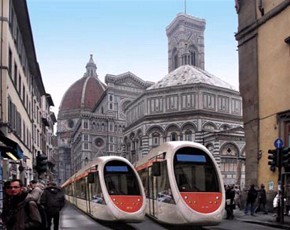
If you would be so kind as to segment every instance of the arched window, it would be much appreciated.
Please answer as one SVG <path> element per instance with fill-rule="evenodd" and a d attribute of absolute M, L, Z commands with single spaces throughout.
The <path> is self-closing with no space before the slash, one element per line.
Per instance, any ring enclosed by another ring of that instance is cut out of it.
<path fill-rule="evenodd" d="M 171 133 L 171 135 L 170 140 L 173 141 L 177 141 L 177 134 L 175 132 Z"/>
<path fill-rule="evenodd" d="M 178 56 L 177 53 L 174 57 L 174 69 L 178 68 Z"/>
<path fill-rule="evenodd" d="M 160 134 L 156 132 L 152 134 L 152 146 L 159 146 L 160 144 Z"/>
<path fill-rule="evenodd" d="M 175 47 L 172 52 L 172 67 L 173 69 L 177 69 L 179 65 L 178 60 L 178 55 L 177 50 Z"/>
<path fill-rule="evenodd" d="M 215 129 L 214 125 L 210 123 L 208 123 L 203 126 L 203 130 L 210 132 L 212 131 L 212 133 Z"/>
<path fill-rule="evenodd" d="M 192 131 L 190 130 L 186 130 L 185 133 L 185 141 L 193 141 L 192 137 L 193 135 L 192 136 Z"/>
<path fill-rule="evenodd" d="M 190 65 L 196 66 L 196 55 L 194 51 L 190 51 Z"/>
<path fill-rule="evenodd" d="M 230 128 L 230 126 L 225 124 L 221 126 L 220 129 L 221 130 L 229 130 Z"/>
<path fill-rule="evenodd" d="M 84 129 L 88 129 L 88 122 L 86 121 L 84 121 L 83 126 Z"/>
<path fill-rule="evenodd" d="M 184 54 L 182 56 L 182 65 L 186 65 L 189 64 L 190 57 L 188 53 Z"/>

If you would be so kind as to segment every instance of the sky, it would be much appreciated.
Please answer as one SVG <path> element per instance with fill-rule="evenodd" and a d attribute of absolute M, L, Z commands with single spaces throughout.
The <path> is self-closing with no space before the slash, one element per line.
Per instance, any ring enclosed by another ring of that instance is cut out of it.
<path fill-rule="evenodd" d="M 171 23 L 178 13 L 184 12 L 195 17 L 207 20 L 204 36 L 205 40 L 205 70 L 227 82 L 238 90 L 239 85 L 238 74 L 238 61 L 237 42 L 234 35 L 237 31 L 237 17 L 234 0 L 95 0 L 27 0 L 28 9 L 29 13 L 37 59 L 39 63 L 45 90 L 51 95 L 55 105 L 51 109 L 57 115 L 62 98 L 67 89 L 76 81 L 82 77 L 86 71 L 85 67 L 89 60 L 91 53 L 97 66 L 97 73 L 99 78 L 103 83 L 106 74 L 118 75 L 129 71 L 144 80 L 156 82 L 163 78 L 168 72 L 168 42 L 166 34 L 166 27 Z"/>

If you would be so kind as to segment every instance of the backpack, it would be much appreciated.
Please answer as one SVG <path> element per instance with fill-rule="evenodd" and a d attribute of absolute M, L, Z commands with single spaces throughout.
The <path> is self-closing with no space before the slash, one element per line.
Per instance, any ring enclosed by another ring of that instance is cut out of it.
<path fill-rule="evenodd" d="M 254 189 L 251 188 L 248 193 L 248 199 L 253 200 L 251 201 L 255 201 L 255 199 L 256 199 L 258 195 L 258 191 L 253 188 Z"/>
<path fill-rule="evenodd" d="M 36 202 L 32 199 L 27 199 L 25 202 L 25 207 L 29 208 L 28 207 L 28 205 L 27 205 L 30 201 L 34 201 L 37 205 L 37 207 L 41 217 L 41 227 L 40 225 L 39 229 L 47 229 L 48 227 L 48 222 L 46 212 L 44 207 L 38 203 Z"/>

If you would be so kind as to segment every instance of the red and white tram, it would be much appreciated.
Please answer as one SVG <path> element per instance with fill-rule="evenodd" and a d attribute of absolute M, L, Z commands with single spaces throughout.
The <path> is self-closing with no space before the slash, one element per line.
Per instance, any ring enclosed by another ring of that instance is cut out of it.
<path fill-rule="evenodd" d="M 215 225 L 220 223 L 223 218 L 225 207 L 225 194 L 222 177 L 217 164 L 211 153 L 202 145 L 197 143 L 185 141 L 173 141 L 164 143 L 150 151 L 149 154 L 135 164 L 135 167 L 141 178 L 145 190 L 146 198 L 146 214 L 158 221 L 166 224 L 185 225 L 190 224 L 202 226 L 203 225 Z"/>
<path fill-rule="evenodd" d="M 144 189 L 139 176 L 132 164 L 124 158 L 116 156 L 106 156 L 98 158 L 94 161 L 90 163 L 67 180 L 62 186 L 64 189 L 66 195 L 66 199 L 80 209 L 94 218 L 101 220 L 110 221 L 137 222 L 143 221 L 145 214 L 145 206 L 146 206 Z"/>

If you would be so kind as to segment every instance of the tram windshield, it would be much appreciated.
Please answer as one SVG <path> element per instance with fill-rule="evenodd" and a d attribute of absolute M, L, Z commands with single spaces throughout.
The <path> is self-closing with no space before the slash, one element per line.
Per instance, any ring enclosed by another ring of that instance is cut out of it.
<path fill-rule="evenodd" d="M 190 147 L 186 147 L 178 150 L 174 157 L 174 169 L 176 181 L 180 192 L 219 192 L 220 190 L 218 175 L 214 164 L 211 158 L 203 151 L 199 149 Z"/>
<path fill-rule="evenodd" d="M 108 192 L 111 195 L 141 195 L 140 190 L 138 182 L 136 175 L 130 166 L 125 163 L 126 162 L 118 161 L 110 161 L 105 165 L 104 170 L 104 177 Z"/>

